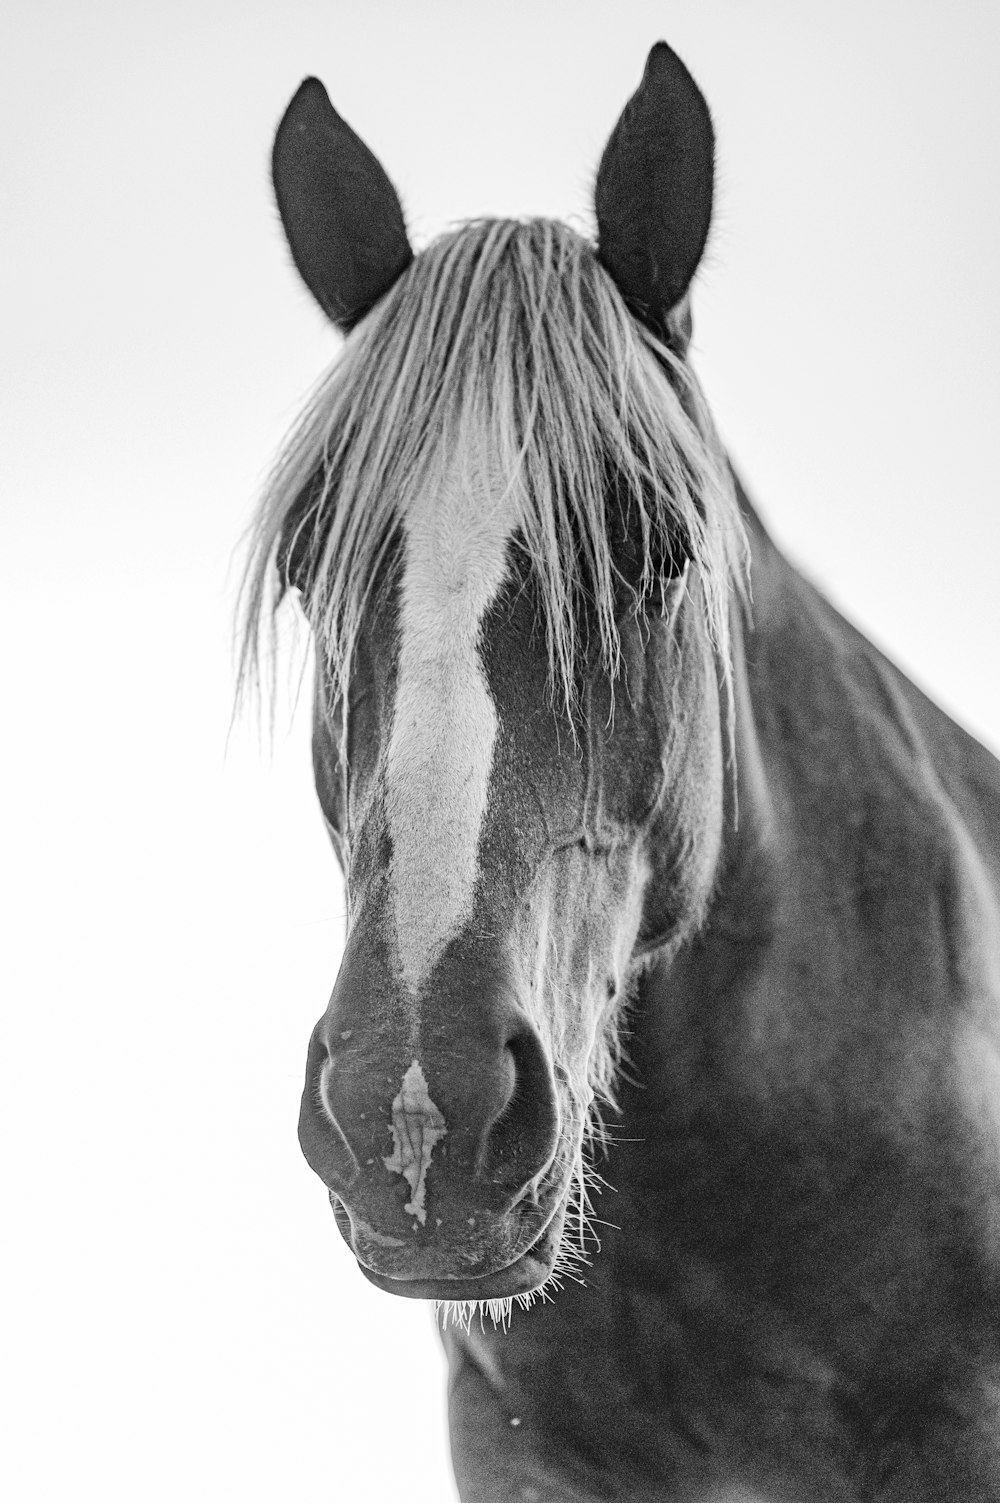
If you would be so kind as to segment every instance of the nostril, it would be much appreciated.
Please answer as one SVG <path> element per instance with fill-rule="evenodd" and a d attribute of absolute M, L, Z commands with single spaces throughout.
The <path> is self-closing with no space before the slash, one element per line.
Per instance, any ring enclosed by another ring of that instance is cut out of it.
<path fill-rule="evenodd" d="M 538 1078 L 537 1060 L 526 1037 L 522 1036 L 513 1038 L 505 1048 L 511 1062 L 513 1081 L 511 1094 L 503 1117 L 530 1116 L 534 1108 L 530 1096 L 532 1087 L 544 1084 Z"/>
<path fill-rule="evenodd" d="M 509 1083 L 506 1102 L 487 1130 L 482 1146 L 479 1172 L 493 1181 L 519 1189 L 548 1166 L 555 1151 L 558 1137 L 558 1111 L 554 1087 L 545 1054 L 532 1030 L 524 1029 L 509 1039 L 503 1052 Z"/>
<path fill-rule="evenodd" d="M 492 1132 L 502 1125 L 513 1113 L 516 1107 L 521 1086 L 521 1079 L 517 1061 L 517 1050 L 511 1043 L 504 1046 L 501 1066 L 502 1078 L 498 1094 L 502 1095 L 504 1103 L 497 1112 L 488 1130 Z"/>

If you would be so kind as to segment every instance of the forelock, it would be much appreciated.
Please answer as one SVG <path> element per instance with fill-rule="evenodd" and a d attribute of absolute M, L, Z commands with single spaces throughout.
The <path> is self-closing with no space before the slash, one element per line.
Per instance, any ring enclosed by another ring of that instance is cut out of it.
<path fill-rule="evenodd" d="M 588 600 L 605 671 L 614 679 L 619 667 L 615 566 L 605 521 L 609 470 L 626 493 L 642 535 L 642 568 L 636 594 L 653 598 L 659 545 L 680 534 L 702 579 L 709 630 L 727 672 L 729 588 L 741 573 L 745 545 L 731 482 L 703 400 L 688 367 L 636 324 L 589 242 L 561 223 L 540 219 L 470 223 L 430 244 L 347 341 L 280 453 L 257 512 L 243 591 L 242 681 L 257 676 L 259 643 L 288 584 L 287 558 L 299 558 L 304 607 L 337 695 L 343 695 L 362 618 L 401 528 L 421 497 L 441 483 L 457 455 L 478 469 L 487 444 L 497 502 L 514 492 L 521 521 L 519 541 L 537 585 L 553 692 L 571 709 L 581 646 L 576 626 L 581 598 Z"/>

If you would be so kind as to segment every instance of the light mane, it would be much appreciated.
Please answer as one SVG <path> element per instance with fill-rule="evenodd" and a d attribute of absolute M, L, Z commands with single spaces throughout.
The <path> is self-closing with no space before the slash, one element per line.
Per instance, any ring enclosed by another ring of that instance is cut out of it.
<path fill-rule="evenodd" d="M 616 615 L 616 571 L 605 523 L 609 470 L 640 521 L 644 554 L 636 604 L 655 597 L 657 567 L 668 570 L 671 538 L 682 534 L 701 578 L 709 632 L 728 679 L 728 596 L 742 575 L 745 544 L 731 480 L 703 398 L 689 368 L 634 321 L 591 245 L 562 223 L 539 219 L 475 221 L 441 237 L 423 251 L 353 334 L 318 387 L 277 459 L 253 523 L 250 557 L 242 588 L 241 688 L 259 680 L 260 647 L 287 586 L 289 552 L 307 563 L 303 607 L 342 702 L 368 598 L 401 524 L 426 488 L 438 485 L 457 454 L 481 465 L 480 436 L 489 433 L 489 463 L 507 493 L 515 487 L 522 524 L 516 543 L 526 554 L 538 588 L 553 693 L 571 710 L 581 651 L 578 605 L 588 600 L 604 670 L 614 681 L 621 657 Z"/>

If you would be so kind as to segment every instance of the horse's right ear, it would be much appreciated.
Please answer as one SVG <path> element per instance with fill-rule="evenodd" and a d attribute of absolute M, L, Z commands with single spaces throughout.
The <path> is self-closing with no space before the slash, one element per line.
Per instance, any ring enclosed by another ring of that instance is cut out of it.
<path fill-rule="evenodd" d="M 682 346 L 691 332 L 686 294 L 704 251 L 711 219 L 714 169 L 714 133 L 707 104 L 682 60 L 662 41 L 651 49 L 639 88 L 626 105 L 605 148 L 598 171 L 595 190 L 599 258 L 612 277 L 633 313 L 669 343 Z"/>
<path fill-rule="evenodd" d="M 310 291 L 330 318 L 345 332 L 354 326 L 388 290 L 413 259 L 398 196 L 376 157 L 334 109 L 321 82 L 313 77 L 303 81 L 287 109 L 275 136 L 272 160 L 273 181 L 281 219 L 295 264 Z"/>

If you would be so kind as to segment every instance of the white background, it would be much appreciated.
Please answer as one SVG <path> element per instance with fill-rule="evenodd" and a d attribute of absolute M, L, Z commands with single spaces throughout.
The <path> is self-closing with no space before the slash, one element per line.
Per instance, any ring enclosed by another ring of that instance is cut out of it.
<path fill-rule="evenodd" d="M 0 292 L 4 865 L 2 1109 L 6 1395 L 5 1496 L 19 1500 L 449 1500 L 442 1366 L 427 1307 L 375 1293 L 356 1270 L 294 1137 L 306 1041 L 335 977 L 343 902 L 312 797 L 305 718 L 281 709 L 273 754 L 240 722 L 228 743 L 233 550 L 268 462 L 300 399 L 338 344 L 292 276 L 269 193 L 271 131 L 300 78 L 313 72 L 385 162 L 406 203 L 416 243 L 468 215 L 547 213 L 587 226 L 589 185 L 603 142 L 658 36 L 678 48 L 706 91 L 718 125 L 720 176 L 716 229 L 696 300 L 696 357 L 721 426 L 774 533 L 847 611 L 974 731 L 1000 745 L 997 430 L 1000 317 L 1000 11 L 994 1 L 844 0 L 834 6 L 714 0 L 497 3 L 171 0 L 171 4 L 7 0 L 0 39 Z"/>

